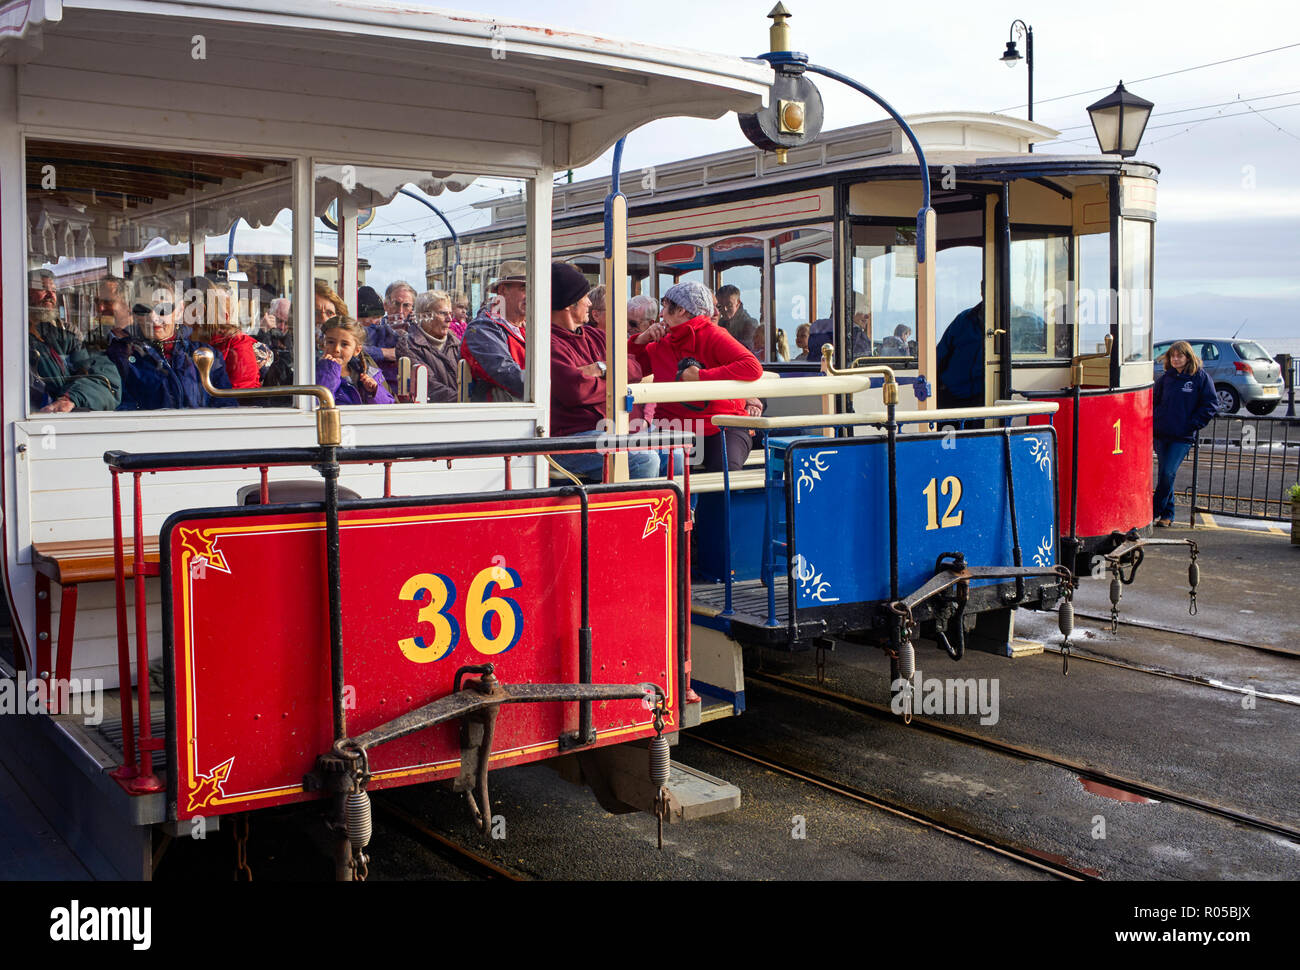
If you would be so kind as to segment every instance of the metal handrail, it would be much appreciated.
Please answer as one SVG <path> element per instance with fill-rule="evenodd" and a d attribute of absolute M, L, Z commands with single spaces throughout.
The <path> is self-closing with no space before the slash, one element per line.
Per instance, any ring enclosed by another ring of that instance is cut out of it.
<path fill-rule="evenodd" d="M 787 379 L 766 371 L 764 376 L 752 381 L 725 380 L 709 381 L 635 383 L 628 386 L 627 405 L 655 403 L 672 403 L 750 398 L 770 398 L 851 394 L 866 390 L 870 382 L 868 377 L 851 376 L 845 377 L 804 377 Z"/>
<path fill-rule="evenodd" d="M 771 418 L 727 415 L 713 415 L 713 424 L 722 427 L 736 427 L 758 430 L 767 430 L 797 428 L 818 428 L 857 425 L 884 425 L 888 419 L 888 413 L 884 411 L 833 415 L 819 414 L 802 416 L 788 415 Z M 945 421 L 967 420 L 1002 419 L 1035 414 L 1054 414 L 1060 407 L 1054 402 L 1019 403 L 981 407 L 948 409 L 927 411 L 903 411 L 894 413 L 895 423 L 937 423 Z"/>

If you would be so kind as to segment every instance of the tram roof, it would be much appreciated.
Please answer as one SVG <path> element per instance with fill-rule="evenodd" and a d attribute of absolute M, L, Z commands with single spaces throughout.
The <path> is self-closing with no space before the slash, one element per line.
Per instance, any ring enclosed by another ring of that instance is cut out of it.
<path fill-rule="evenodd" d="M 815 143 L 789 151 L 787 164 L 780 165 L 772 154 L 748 146 L 655 166 L 654 189 L 645 186 L 639 170 L 623 173 L 621 189 L 633 202 L 668 201 L 707 192 L 741 188 L 743 183 L 777 184 L 825 175 L 857 172 L 879 178 L 904 178 L 917 175 L 915 156 L 900 127 L 891 119 L 886 119 L 825 132 Z M 919 113 L 905 118 L 921 143 L 932 172 L 951 164 L 964 179 L 999 180 L 1004 176 L 1012 178 L 1094 176 L 1120 173 L 1154 177 L 1159 171 L 1154 165 L 1113 155 L 1028 153 L 1029 144 L 1055 139 L 1060 132 L 1035 122 L 997 114 L 956 111 Z M 554 188 L 555 214 L 580 212 L 603 203 L 611 178 L 604 176 Z M 508 198 L 479 202 L 479 207 L 492 209 L 494 225 L 518 219 L 520 201 Z"/>
<path fill-rule="evenodd" d="M 0 7 L 0 62 L 37 68 L 77 63 L 98 73 L 157 82 L 161 103 L 167 82 L 201 81 L 211 89 L 263 87 L 274 95 L 332 97 L 387 105 L 390 92 L 402 103 L 470 112 L 482 122 L 495 118 L 518 125 L 525 146 L 540 122 L 557 125 L 549 155 L 555 168 L 576 167 L 591 161 L 627 131 L 652 120 L 674 116 L 716 118 L 731 110 L 755 110 L 771 84 L 771 69 L 736 57 L 658 46 L 472 14 L 420 8 L 385 0 L 206 0 L 173 3 L 150 0 L 31 0 Z M 313 84 L 325 69 L 350 81 L 345 94 L 335 86 Z M 190 56 L 193 37 L 203 35 L 206 57 Z M 400 100 L 423 81 L 425 94 Z M 511 159 L 528 159 L 528 152 L 515 152 Z"/>

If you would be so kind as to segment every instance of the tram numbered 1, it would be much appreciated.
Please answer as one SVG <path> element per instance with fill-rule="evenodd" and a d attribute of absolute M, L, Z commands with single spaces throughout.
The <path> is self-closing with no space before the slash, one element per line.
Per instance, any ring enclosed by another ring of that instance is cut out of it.
<path fill-rule="evenodd" d="M 162 532 L 168 723 L 170 816 L 181 820 L 279 805 L 322 796 L 303 783 L 335 740 L 331 721 L 328 610 L 323 584 L 325 522 L 319 508 L 266 507 L 177 513 Z M 500 683 L 571 684 L 579 682 L 583 511 L 577 498 L 549 491 L 433 502 L 427 499 L 350 503 L 340 510 L 346 728 L 353 737 L 385 725 L 459 689 L 462 669 L 491 662 Z M 663 690 L 665 731 L 680 726 L 680 639 L 685 620 L 681 565 L 680 495 L 674 487 L 594 486 L 588 500 L 590 549 L 618 549 L 621 570 L 591 570 L 589 596 L 593 680 L 645 688 L 645 697 L 595 703 L 592 743 L 623 742 L 655 736 L 655 688 Z M 369 754 L 370 789 L 457 777 L 465 758 L 458 721 L 447 721 L 375 747 Z M 494 769 L 554 756 L 579 730 L 579 703 L 502 704 L 489 761 Z M 292 595 L 265 597 L 272 585 Z"/>

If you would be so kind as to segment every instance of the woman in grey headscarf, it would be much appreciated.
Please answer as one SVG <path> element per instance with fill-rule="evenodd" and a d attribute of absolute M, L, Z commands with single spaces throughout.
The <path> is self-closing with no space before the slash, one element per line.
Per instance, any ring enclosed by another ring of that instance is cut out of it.
<path fill-rule="evenodd" d="M 753 381 L 762 376 L 762 368 L 756 357 L 729 333 L 710 319 L 715 310 L 713 294 L 700 282 L 682 282 L 668 289 L 663 296 L 663 322 L 629 339 L 629 351 L 636 356 L 644 372 L 654 373 L 655 382 L 729 380 Z M 656 406 L 655 425 L 660 428 L 695 431 L 704 438 L 704 471 L 721 471 L 725 463 L 732 471 L 741 468 L 750 451 L 751 437 L 744 429 L 720 429 L 711 422 L 713 414 L 745 415 L 747 410 L 744 398 L 682 403 L 662 403 Z"/>

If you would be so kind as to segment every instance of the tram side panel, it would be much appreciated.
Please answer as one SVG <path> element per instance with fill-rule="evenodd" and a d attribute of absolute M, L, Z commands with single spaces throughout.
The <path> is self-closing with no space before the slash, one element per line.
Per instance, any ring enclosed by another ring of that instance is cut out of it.
<path fill-rule="evenodd" d="M 319 797 L 304 790 L 303 778 L 333 743 L 328 611 L 324 580 L 324 524 L 318 511 L 280 511 L 272 508 L 181 513 L 169 520 L 163 536 L 170 763 L 169 796 L 172 818 L 224 814 Z M 502 684 L 578 682 L 582 519 L 577 498 L 550 493 L 499 501 L 347 503 L 340 517 L 346 731 L 354 737 L 452 692 L 455 670 L 492 661 Z M 594 683 L 657 684 L 666 691 L 668 731 L 679 723 L 678 643 L 684 607 L 680 568 L 679 492 L 671 488 L 613 488 L 590 494 L 590 598 Z M 460 765 L 459 721 L 451 720 L 371 750 L 372 789 L 455 777 Z M 504 704 L 497 721 L 492 767 L 536 761 L 556 753 L 561 736 L 578 728 L 577 703 Z M 596 703 L 593 715 L 599 746 L 654 735 L 649 703 L 627 700 Z"/>
<path fill-rule="evenodd" d="M 1107 547 L 1111 533 L 1146 528 L 1152 521 L 1153 472 L 1152 468 L 1153 432 L 1152 388 L 1148 387 L 1114 392 L 1083 392 L 1079 411 L 1077 535 L 1082 539 L 1085 552 Z M 1059 495 L 1062 535 L 1069 532 L 1074 454 L 1072 435 L 1074 402 L 1072 396 L 1038 398 L 1055 403 L 1060 407 L 1054 415 L 1034 415 L 1027 420 L 1032 427 L 1051 423 L 1056 429 L 1060 447 L 1059 470 Z M 1078 564 L 1081 571 L 1087 568 L 1086 562 Z"/>
<path fill-rule="evenodd" d="M 842 606 L 890 601 L 888 454 L 884 437 L 849 439 L 801 439 L 790 446 L 786 460 L 791 513 L 792 575 L 796 582 L 795 609 L 823 616 L 833 631 L 855 621 L 854 612 Z M 899 595 L 906 597 L 934 576 L 939 555 L 961 552 L 970 566 L 1012 566 L 1013 536 L 1004 450 L 1007 444 L 1001 431 L 975 431 L 943 435 L 904 435 L 897 442 Z M 1015 488 L 1016 516 L 1024 566 L 1046 568 L 1056 564 L 1055 440 L 1050 430 L 1013 429 L 1009 439 Z"/>

